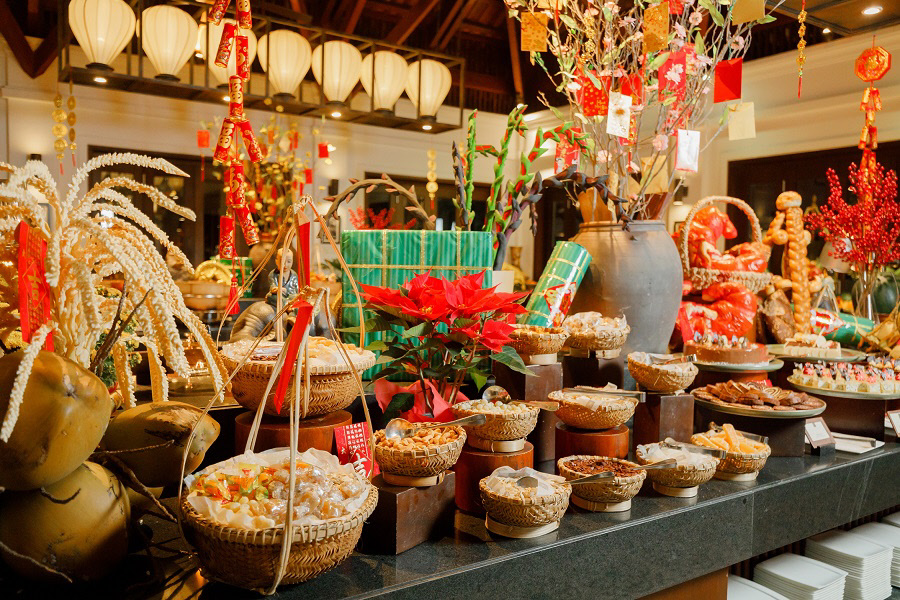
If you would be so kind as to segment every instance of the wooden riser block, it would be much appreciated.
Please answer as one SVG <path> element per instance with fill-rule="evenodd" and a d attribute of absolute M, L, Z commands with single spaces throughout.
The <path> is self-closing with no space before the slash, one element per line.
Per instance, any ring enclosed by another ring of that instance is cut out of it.
<path fill-rule="evenodd" d="M 563 382 L 565 387 L 573 387 L 581 385 L 602 387 L 611 382 L 620 388 L 625 388 L 626 379 L 631 379 L 625 366 L 625 357 L 621 355 L 612 359 L 602 359 L 592 355 L 587 357 L 564 355 L 562 359 L 563 371 Z"/>
<path fill-rule="evenodd" d="M 352 424 L 352 415 L 348 412 L 339 410 L 325 415 L 304 419 L 299 422 L 297 447 L 300 452 L 313 448 L 331 453 L 335 453 L 333 432 L 336 427 Z M 290 428 L 288 419 L 264 415 L 259 430 L 255 447 L 256 452 L 273 448 L 290 447 Z M 253 412 L 247 411 L 235 417 L 235 449 L 237 454 L 243 453 L 255 416 Z"/>
<path fill-rule="evenodd" d="M 525 467 L 534 467 L 534 447 L 526 441 L 525 448 L 517 452 L 505 453 L 494 453 L 477 450 L 468 447 L 464 447 L 459 459 L 453 468 L 456 474 L 456 492 L 455 497 L 457 508 L 480 516 L 485 514 L 480 496 L 479 485 L 480 480 L 488 476 L 496 469 L 503 466 L 508 466 L 515 470 Z"/>
<path fill-rule="evenodd" d="M 611 429 L 594 431 L 574 428 L 558 422 L 556 429 L 556 459 L 574 455 L 592 455 L 616 458 L 625 458 L 629 451 L 629 429 L 624 424 Z"/>
<path fill-rule="evenodd" d="M 730 423 L 738 430 L 769 437 L 768 444 L 772 451 L 772 456 L 803 456 L 805 451 L 805 418 L 793 419 L 761 418 L 724 413 L 699 405 L 695 405 L 695 417 L 694 422 L 695 432 L 704 432 L 708 430 L 710 421 L 721 426 L 725 423 Z"/>
<path fill-rule="evenodd" d="M 884 416 L 887 412 L 900 409 L 900 398 L 884 399 L 865 399 L 843 398 L 828 396 L 820 396 L 826 403 L 826 409 L 821 415 L 831 431 L 874 438 L 881 441 L 888 441 L 884 425 Z M 893 428 L 888 433 L 893 438 Z"/>
<path fill-rule="evenodd" d="M 563 368 L 561 363 L 556 362 L 548 365 L 536 365 L 528 367 L 535 375 L 528 376 L 510 369 L 499 363 L 495 363 L 494 369 L 496 384 L 507 390 L 513 399 L 546 401 L 549 393 L 563 388 Z M 535 462 L 543 462 L 549 460 L 553 460 L 555 448 L 555 426 L 559 419 L 552 413 L 542 410 L 539 416 L 537 425 L 526 439 L 534 445 Z"/>
<path fill-rule="evenodd" d="M 455 476 L 454 472 L 447 472 L 439 484 L 425 488 L 406 487 L 389 485 L 380 474 L 373 479 L 373 483 L 379 490 L 378 504 L 364 527 L 359 547 L 362 552 L 377 554 L 399 554 L 429 539 L 437 539 L 452 531 L 454 518 Z"/>
<path fill-rule="evenodd" d="M 692 395 L 665 395 L 652 392 L 646 392 L 646 401 L 637 405 L 633 419 L 632 450 L 638 445 L 654 443 L 670 437 L 679 441 L 689 441 L 690 437 L 694 432 L 694 400 Z"/>

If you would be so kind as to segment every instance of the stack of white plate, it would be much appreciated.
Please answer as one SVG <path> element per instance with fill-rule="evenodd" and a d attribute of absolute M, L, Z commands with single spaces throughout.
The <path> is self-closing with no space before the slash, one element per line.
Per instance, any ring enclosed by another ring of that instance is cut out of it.
<path fill-rule="evenodd" d="M 834 530 L 809 538 L 806 543 L 806 556 L 824 562 L 847 572 L 844 600 L 887 600 L 892 594 L 890 577 L 893 548 L 880 544 L 862 536 L 838 530 Z"/>
<path fill-rule="evenodd" d="M 729 574 L 727 588 L 727 600 L 788 600 L 785 596 L 750 580 Z"/>
<path fill-rule="evenodd" d="M 803 556 L 790 553 L 786 553 L 758 564 L 754 571 L 754 581 L 784 596 L 790 600 L 842 600 L 844 596 L 844 587 L 847 573 L 828 564 Z"/>
<path fill-rule="evenodd" d="M 872 522 L 852 529 L 850 533 L 860 535 L 868 538 L 875 542 L 886 546 L 893 547 L 893 557 L 891 571 L 891 582 L 893 586 L 900 587 L 900 527 L 894 527 L 888 524 Z"/>
<path fill-rule="evenodd" d="M 900 527 L 900 512 L 896 512 L 881 519 L 881 522 L 884 523 L 895 526 L 896 527 Z"/>

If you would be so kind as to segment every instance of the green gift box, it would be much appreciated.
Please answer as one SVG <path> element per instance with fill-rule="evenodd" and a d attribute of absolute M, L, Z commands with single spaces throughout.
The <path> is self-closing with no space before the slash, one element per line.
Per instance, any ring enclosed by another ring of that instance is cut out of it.
<path fill-rule="evenodd" d="M 452 279 L 486 270 L 485 285 L 490 285 L 493 260 L 493 235 L 488 232 L 405 230 L 361 230 L 343 232 L 341 238 L 341 252 L 352 276 L 358 284 L 372 285 L 396 289 L 417 275 L 430 270 L 432 276 Z M 342 286 L 342 328 L 359 327 L 359 308 L 360 302 L 348 278 L 344 276 Z M 365 345 L 383 337 L 384 332 L 366 333 Z M 359 344 L 358 334 L 344 333 L 344 341 Z M 378 371 L 376 366 L 365 373 L 365 377 L 370 377 Z M 365 314 L 366 319 L 372 314 Z"/>
<path fill-rule="evenodd" d="M 583 246 L 569 241 L 562 241 L 557 243 L 526 305 L 528 312 L 520 320 L 523 324 L 545 327 L 561 326 L 577 290 L 591 262 L 591 256 Z"/>

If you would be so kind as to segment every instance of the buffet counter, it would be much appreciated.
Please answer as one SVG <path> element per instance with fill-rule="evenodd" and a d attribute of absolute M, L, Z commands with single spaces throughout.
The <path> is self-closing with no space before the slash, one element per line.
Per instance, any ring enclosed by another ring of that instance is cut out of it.
<path fill-rule="evenodd" d="M 701 486 L 698 498 L 682 499 L 659 496 L 646 486 L 627 513 L 590 513 L 571 507 L 563 519 L 559 530 L 544 537 L 518 540 L 495 537 L 485 529 L 483 519 L 460 513 L 456 515 L 457 529 L 396 556 L 355 554 L 338 568 L 302 585 L 282 588 L 276 598 L 416 598 L 508 597 L 633 598 L 653 593 L 871 514 L 900 505 L 900 444 L 891 444 L 859 456 L 840 453 L 827 457 L 771 458 L 755 482 L 741 483 L 714 480 Z M 88 594 L 93 598 L 251 598 L 253 593 L 223 585 L 207 583 L 196 572 L 196 566 L 173 525 L 148 516 L 143 522 L 152 530 L 152 566 L 142 551 L 132 554 L 112 581 Z M 21 589 L 25 594 L 11 597 L 37 597 L 40 592 L 3 573 L 0 590 Z"/>

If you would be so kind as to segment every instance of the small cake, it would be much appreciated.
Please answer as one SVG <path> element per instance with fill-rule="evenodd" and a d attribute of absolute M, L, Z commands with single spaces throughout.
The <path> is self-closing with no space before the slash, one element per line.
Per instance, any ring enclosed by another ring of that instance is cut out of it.
<path fill-rule="evenodd" d="M 796 334 L 784 342 L 784 354 L 790 356 L 817 358 L 825 359 L 841 357 L 841 347 L 839 343 L 827 340 L 823 336 L 814 334 Z"/>
<path fill-rule="evenodd" d="M 694 354 L 698 361 L 708 363 L 737 364 L 762 364 L 769 362 L 769 356 L 767 348 L 761 344 L 749 342 L 746 337 L 740 337 L 734 336 L 730 337 L 713 334 L 700 335 L 698 332 L 694 337 L 694 341 L 684 343 L 684 355 Z"/>

